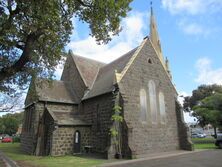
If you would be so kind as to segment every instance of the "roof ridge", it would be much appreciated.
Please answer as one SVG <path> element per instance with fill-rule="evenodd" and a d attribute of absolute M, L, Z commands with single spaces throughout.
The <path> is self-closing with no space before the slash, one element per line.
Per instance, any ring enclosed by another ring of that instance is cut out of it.
<path fill-rule="evenodd" d="M 137 48 L 133 55 L 129 60 L 125 67 L 124 68 L 121 72 L 119 77 L 119 81 L 121 81 L 121 80 L 128 70 L 132 63 L 134 61 L 138 54 L 140 52 L 144 45 L 147 40 L 147 38 L 144 38 L 144 40 L 142 42 Z"/>
<path fill-rule="evenodd" d="M 122 55 L 118 58 L 112 61 L 106 65 L 106 66 L 109 65 L 113 64 L 113 63 L 117 62 L 122 58 L 126 56 L 130 53 L 134 51 L 134 50 L 138 48 L 138 46 L 134 48 Z M 103 68 L 103 67 L 102 66 L 102 68 Z M 104 67 L 105 67 L 105 66 L 104 66 Z"/>
<path fill-rule="evenodd" d="M 97 63 L 98 63 L 106 65 L 108 64 L 94 59 L 82 56 L 72 53 L 73 58 L 74 57 L 78 57 L 86 60 L 93 61 Z"/>
<path fill-rule="evenodd" d="M 87 83 L 84 77 L 83 76 L 83 75 L 78 65 L 78 64 L 75 59 L 75 56 L 72 52 L 72 55 L 71 55 L 75 65 L 76 65 L 76 67 L 83 81 L 83 82 L 87 88 Z"/>

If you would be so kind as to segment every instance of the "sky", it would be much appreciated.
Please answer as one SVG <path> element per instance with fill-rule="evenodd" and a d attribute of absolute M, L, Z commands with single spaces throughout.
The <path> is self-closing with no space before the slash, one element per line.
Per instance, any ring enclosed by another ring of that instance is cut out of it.
<path fill-rule="evenodd" d="M 173 82 L 175 85 L 179 94 L 184 96 L 191 95 L 192 91 L 202 84 L 222 84 L 222 16 L 222 0 L 153 0 L 153 9 L 157 24 L 162 47 L 163 55 L 169 59 L 171 72 L 173 77 Z M 117 36 L 113 37 L 113 40 L 106 45 L 97 45 L 94 39 L 89 34 L 90 32 L 87 24 L 80 22 L 76 19 L 73 20 L 74 28 L 71 38 L 71 42 L 67 45 L 66 50 L 71 49 L 75 54 L 108 63 L 119 57 L 130 50 L 138 46 L 142 41 L 145 36 L 149 35 L 150 0 L 134 0 L 130 5 L 132 9 L 126 18 L 122 19 L 121 26 L 123 31 Z M 63 66 L 60 66 L 55 73 L 58 79 L 61 74 Z"/>
<path fill-rule="evenodd" d="M 154 13 L 157 23 L 163 53 L 165 57 L 168 57 L 173 78 L 173 81 L 179 93 L 185 95 L 191 95 L 192 90 L 196 89 L 198 85 L 205 84 L 214 84 L 212 83 L 222 84 L 222 30 L 222 0 L 153 0 L 153 7 Z M 115 36 L 111 42 L 106 45 L 97 45 L 94 39 L 89 36 L 89 30 L 88 25 L 81 23 L 76 20 L 73 20 L 74 27 L 73 34 L 67 48 L 72 50 L 75 54 L 94 59 L 100 61 L 108 63 L 124 54 L 128 51 L 138 46 L 142 41 L 145 36 L 149 35 L 150 0 L 134 0 L 130 5 L 132 9 L 126 18 L 122 19 L 121 27 L 123 29 L 119 36 Z M 61 69 L 57 74 L 61 73 Z"/>
<path fill-rule="evenodd" d="M 153 0 L 153 8 L 156 19 L 164 57 L 168 57 L 173 78 L 173 82 L 175 85 L 179 94 L 184 96 L 191 95 L 193 90 L 202 84 L 222 84 L 222 30 L 222 0 Z M 97 45 L 94 39 L 89 36 L 89 30 L 88 25 L 81 23 L 76 20 L 73 20 L 74 27 L 73 34 L 71 38 L 71 42 L 68 44 L 67 49 L 71 49 L 75 54 L 94 59 L 100 61 L 108 63 L 124 54 L 128 51 L 138 46 L 142 41 L 145 36 L 149 35 L 150 0 L 134 0 L 130 5 L 132 9 L 126 18 L 122 19 L 121 27 L 123 29 L 119 36 L 115 36 L 111 42 L 106 45 Z M 188 122 L 194 120 L 187 114 L 185 114 L 185 120 Z M 62 67 L 57 74 L 58 76 L 61 72 Z M 182 98 L 178 99 L 182 102 Z"/>

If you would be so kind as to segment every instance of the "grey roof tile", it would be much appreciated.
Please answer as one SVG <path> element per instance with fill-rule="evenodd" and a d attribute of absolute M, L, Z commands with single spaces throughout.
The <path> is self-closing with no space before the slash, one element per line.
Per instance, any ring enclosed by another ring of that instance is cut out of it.
<path fill-rule="evenodd" d="M 135 48 L 127 53 L 116 60 L 112 62 L 101 68 L 100 69 L 98 73 L 97 77 L 91 89 L 87 92 L 83 98 L 83 100 L 87 99 L 103 94 L 107 93 L 112 91 L 113 87 L 113 83 L 114 75 L 115 70 L 120 73 L 124 68 L 134 54 L 137 49 L 138 48 Z"/>
<path fill-rule="evenodd" d="M 57 123 L 59 125 L 67 125 L 84 126 L 90 126 L 91 124 L 87 122 L 82 120 L 79 116 L 74 114 L 73 112 L 69 111 L 53 110 L 49 108 L 47 108 L 47 110 L 52 117 L 56 124 Z"/>
<path fill-rule="evenodd" d="M 83 79 L 86 85 L 86 86 L 90 88 L 92 85 L 98 72 L 100 68 L 106 65 L 106 64 L 87 58 L 75 55 L 72 55 L 73 59 L 74 60 L 79 71 L 81 76 Z"/>
<path fill-rule="evenodd" d="M 45 101 L 57 102 L 68 103 L 77 103 L 78 100 L 74 93 L 73 92 L 68 90 L 70 83 L 62 81 L 59 81 L 55 80 L 49 81 L 45 79 L 37 79 L 35 82 L 36 91 L 38 100 Z"/>

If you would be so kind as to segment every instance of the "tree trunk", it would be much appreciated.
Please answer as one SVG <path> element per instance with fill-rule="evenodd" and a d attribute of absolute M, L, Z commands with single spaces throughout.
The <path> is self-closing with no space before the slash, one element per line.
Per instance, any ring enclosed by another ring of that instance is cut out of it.
<path fill-rule="evenodd" d="M 217 138 L 217 131 L 215 126 L 213 127 L 214 129 L 214 138 Z"/>

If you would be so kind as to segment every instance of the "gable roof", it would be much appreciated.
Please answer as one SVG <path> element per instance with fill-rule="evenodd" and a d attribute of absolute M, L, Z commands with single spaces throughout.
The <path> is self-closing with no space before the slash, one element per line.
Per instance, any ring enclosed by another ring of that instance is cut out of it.
<path fill-rule="evenodd" d="M 134 54 L 136 52 L 137 48 L 135 48 L 114 61 L 99 69 L 99 71 L 96 79 L 92 87 L 92 89 L 87 92 L 83 98 L 83 100 L 110 92 L 113 88 L 113 82 L 115 74 L 115 70 L 116 71 L 120 73 L 124 69 L 126 65 Z"/>
<path fill-rule="evenodd" d="M 91 90 L 90 90 L 84 95 L 83 100 L 84 100 L 100 95 L 110 92 L 113 90 L 114 80 L 114 78 L 118 80 L 117 82 L 119 82 L 123 77 L 126 73 L 127 71 L 130 67 L 133 62 L 136 58 L 138 54 L 144 46 L 146 44 L 151 45 L 151 46 L 154 50 L 156 53 L 158 58 L 159 58 L 158 54 L 155 49 L 152 43 L 149 38 L 150 37 L 145 37 L 141 44 L 137 47 L 124 55 L 120 57 L 120 58 L 101 68 L 100 69 L 96 79 L 93 85 Z M 169 78 L 176 92 L 177 92 L 174 85 L 173 84 L 168 72 L 166 71 L 165 64 L 160 60 L 162 67 L 163 65 L 164 70 Z"/>
<path fill-rule="evenodd" d="M 57 102 L 66 103 L 77 103 L 78 99 L 75 95 L 75 93 L 71 93 L 73 92 L 69 90 L 70 86 L 70 83 L 62 81 L 52 80 L 53 81 L 48 81 L 45 79 L 37 79 L 35 82 L 36 95 L 38 100 L 43 101 Z"/>
<path fill-rule="evenodd" d="M 67 125 L 84 126 L 90 126 L 91 124 L 82 120 L 79 116 L 74 114 L 74 113 L 70 111 L 58 110 L 53 110 L 49 108 L 47 108 L 47 110 L 52 117 L 55 122 L 59 125 Z"/>
<path fill-rule="evenodd" d="M 79 56 L 72 54 L 72 57 L 82 78 L 86 86 L 86 87 L 90 88 L 92 85 L 95 79 L 100 68 L 106 65 L 106 64 L 94 60 Z"/>
<path fill-rule="evenodd" d="M 125 54 L 119 58 L 108 64 L 106 64 L 90 59 L 84 57 L 78 56 L 72 54 L 72 58 L 75 63 L 80 74 L 85 84 L 89 88 L 83 97 L 82 100 L 84 100 L 110 92 L 113 90 L 113 87 L 116 82 L 115 79 L 119 82 L 123 77 L 145 44 L 150 44 L 156 53 L 156 51 L 152 43 L 147 36 L 143 41 L 140 46 L 137 47 Z M 63 81 L 51 81 L 51 83 L 45 82 L 43 86 L 35 88 L 39 99 L 39 100 L 46 101 L 58 102 L 63 103 L 73 103 L 77 104 L 81 101 L 71 89 L 73 85 L 71 83 Z M 170 79 L 171 80 L 169 75 L 165 68 L 165 66 L 161 60 L 162 65 Z M 172 82 L 171 82 L 174 88 L 175 88 Z"/>

